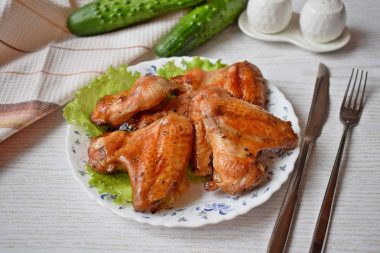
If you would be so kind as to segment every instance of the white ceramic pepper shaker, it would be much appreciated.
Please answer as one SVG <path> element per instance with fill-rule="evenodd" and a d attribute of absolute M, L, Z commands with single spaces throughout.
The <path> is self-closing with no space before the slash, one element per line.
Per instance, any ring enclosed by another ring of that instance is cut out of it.
<path fill-rule="evenodd" d="M 292 9 L 291 0 L 249 0 L 247 7 L 247 12 L 248 20 L 251 26 L 257 31 L 261 33 L 270 34 L 278 33 L 285 29 L 288 25 L 291 19 L 292 15 Z"/>
<path fill-rule="evenodd" d="M 334 40 L 338 38 L 342 33 L 345 27 L 346 21 L 346 13 L 344 3 L 340 0 L 308 0 L 302 9 L 300 16 L 300 27 L 304 37 L 315 42 L 326 43 Z"/>

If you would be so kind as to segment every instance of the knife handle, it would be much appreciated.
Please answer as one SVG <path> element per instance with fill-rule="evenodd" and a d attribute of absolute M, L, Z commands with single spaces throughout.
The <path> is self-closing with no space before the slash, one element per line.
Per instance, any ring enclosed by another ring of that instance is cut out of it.
<path fill-rule="evenodd" d="M 270 253 L 280 253 L 284 252 L 290 229 L 295 211 L 299 193 L 300 186 L 302 182 L 304 172 L 312 145 L 312 140 L 304 140 L 301 146 L 301 150 L 295 166 L 295 168 L 287 191 L 274 228 L 268 247 L 267 252 Z"/>

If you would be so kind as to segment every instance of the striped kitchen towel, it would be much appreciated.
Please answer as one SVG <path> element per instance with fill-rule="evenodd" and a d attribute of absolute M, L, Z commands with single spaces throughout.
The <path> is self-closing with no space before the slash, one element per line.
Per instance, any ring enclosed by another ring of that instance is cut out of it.
<path fill-rule="evenodd" d="M 105 72 L 110 65 L 117 67 L 121 64 L 128 64 L 143 54 L 153 49 L 158 40 L 172 28 L 187 11 L 181 11 L 167 14 L 146 22 L 110 33 L 88 37 L 78 37 L 71 35 L 66 26 L 66 19 L 71 12 L 90 1 L 79 0 L 75 1 L 47 0 L 0 0 L 0 142 L 13 134 L 63 105 L 73 98 L 76 91 L 87 84 L 95 77 Z"/>

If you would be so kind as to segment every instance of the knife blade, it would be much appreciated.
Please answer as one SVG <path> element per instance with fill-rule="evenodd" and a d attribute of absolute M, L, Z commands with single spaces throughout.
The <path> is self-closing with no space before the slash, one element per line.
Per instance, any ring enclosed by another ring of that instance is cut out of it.
<path fill-rule="evenodd" d="M 329 73 L 328 69 L 324 64 L 320 63 L 316 80 L 313 97 L 304 136 L 302 139 L 301 144 L 300 153 L 295 164 L 295 167 L 281 208 L 268 246 L 267 252 L 270 253 L 284 252 L 295 211 L 300 189 L 302 182 L 304 173 L 313 143 L 321 133 L 326 117 L 326 113 L 328 109 L 329 93 Z"/>

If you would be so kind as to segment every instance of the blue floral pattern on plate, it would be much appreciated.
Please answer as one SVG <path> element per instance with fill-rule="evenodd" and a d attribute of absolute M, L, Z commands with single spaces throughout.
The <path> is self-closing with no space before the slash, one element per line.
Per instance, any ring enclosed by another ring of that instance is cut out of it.
<path fill-rule="evenodd" d="M 165 209 L 160 210 L 154 214 L 146 213 L 141 213 L 134 211 L 132 205 L 122 206 L 113 203 L 115 196 L 108 193 L 99 194 L 97 189 L 88 184 L 90 177 L 86 171 L 86 164 L 88 160 L 87 151 L 89 144 L 90 137 L 81 126 L 73 125 L 68 125 L 66 147 L 68 159 L 75 177 L 85 191 L 100 204 L 111 210 L 120 216 L 132 219 L 142 223 L 146 223 L 157 226 L 176 227 L 197 227 L 232 219 L 247 212 L 253 208 L 267 201 L 273 193 L 277 191 L 286 180 L 294 167 L 294 164 L 299 152 L 299 148 L 290 151 L 276 150 L 268 150 L 263 153 L 262 159 L 265 165 L 265 175 L 260 185 L 252 190 L 232 196 L 221 191 L 209 192 L 203 190 L 203 184 L 192 184 L 189 190 L 170 207 Z M 282 119 L 291 121 L 294 130 L 298 135 L 300 131 L 297 118 L 290 103 L 286 99 L 282 93 L 274 86 L 267 83 L 268 89 L 268 110 L 276 116 Z M 155 74 L 158 68 L 173 60 L 177 66 L 184 67 L 182 61 L 192 61 L 191 57 L 173 57 L 171 58 L 163 58 L 156 60 L 147 62 L 143 62 L 137 65 L 129 67 L 130 70 L 139 72 L 143 75 L 148 74 Z M 210 59 L 211 63 L 216 61 Z"/>

